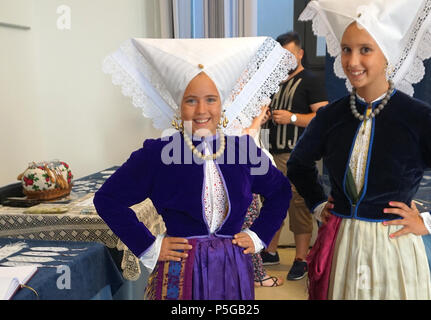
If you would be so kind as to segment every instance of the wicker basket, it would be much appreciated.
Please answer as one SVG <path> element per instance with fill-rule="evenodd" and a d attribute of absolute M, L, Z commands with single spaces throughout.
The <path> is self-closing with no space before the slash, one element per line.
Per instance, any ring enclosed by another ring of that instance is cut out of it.
<path fill-rule="evenodd" d="M 23 192 L 27 197 L 28 199 L 37 200 L 54 200 L 69 195 L 72 188 L 72 180 L 73 176 L 68 165 L 64 162 L 57 161 L 53 162 L 31 163 L 26 170 L 18 176 L 18 180 L 22 180 Z"/>
<path fill-rule="evenodd" d="M 23 190 L 23 192 L 27 197 L 28 199 L 45 200 L 52 200 L 56 199 L 61 198 L 70 194 L 72 188 L 72 184 L 66 189 L 58 189 L 39 191 L 33 191 Z"/>

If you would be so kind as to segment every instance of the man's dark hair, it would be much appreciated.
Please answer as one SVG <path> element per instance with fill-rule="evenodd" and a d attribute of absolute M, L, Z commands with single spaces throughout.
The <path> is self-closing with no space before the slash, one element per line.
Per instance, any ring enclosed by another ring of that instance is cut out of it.
<path fill-rule="evenodd" d="M 292 42 L 294 42 L 297 47 L 302 48 L 301 41 L 300 37 L 298 33 L 294 31 L 292 31 L 281 35 L 277 37 L 276 41 L 280 43 L 281 46 L 284 46 Z"/>

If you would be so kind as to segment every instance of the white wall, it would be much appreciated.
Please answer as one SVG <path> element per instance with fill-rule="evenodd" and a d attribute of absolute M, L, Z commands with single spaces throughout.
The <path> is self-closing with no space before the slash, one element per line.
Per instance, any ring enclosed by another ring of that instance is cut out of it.
<path fill-rule="evenodd" d="M 101 72 L 101 64 L 104 57 L 119 47 L 122 42 L 131 37 L 157 37 L 159 32 L 157 8 L 157 0 L 20 0 L 20 13 L 30 25 L 31 30 L 27 31 L 0 27 L 0 186 L 16 182 L 17 175 L 22 172 L 30 161 L 59 159 L 69 163 L 76 179 L 105 168 L 123 163 L 132 151 L 140 147 L 146 138 L 157 138 L 161 134 L 152 127 L 151 122 L 143 117 L 140 110 L 133 107 L 129 99 L 123 96 L 118 87 L 113 86 L 110 77 Z M 57 29 L 57 9 L 62 4 L 71 8 L 71 30 L 61 30 Z M 5 2 L 16 0 L 2 0 L 2 10 L 9 10 Z"/>

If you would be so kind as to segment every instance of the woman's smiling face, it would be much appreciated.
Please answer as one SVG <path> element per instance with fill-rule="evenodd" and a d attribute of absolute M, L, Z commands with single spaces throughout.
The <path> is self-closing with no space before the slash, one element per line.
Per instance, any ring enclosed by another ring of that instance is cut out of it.
<path fill-rule="evenodd" d="M 184 123 L 186 129 L 190 130 L 190 123 L 192 133 L 201 136 L 215 135 L 221 116 L 221 101 L 219 93 L 215 84 L 206 74 L 202 72 L 195 77 L 189 84 L 185 91 L 181 106 L 181 118 Z"/>
<path fill-rule="evenodd" d="M 377 91 L 386 90 L 387 86 L 386 71 L 387 61 L 383 53 L 378 45 L 368 32 L 364 29 L 358 27 L 356 23 L 352 23 L 346 30 L 342 38 L 341 47 L 342 52 L 341 56 L 343 69 L 353 87 L 357 89 L 359 94 L 362 91 Z"/>

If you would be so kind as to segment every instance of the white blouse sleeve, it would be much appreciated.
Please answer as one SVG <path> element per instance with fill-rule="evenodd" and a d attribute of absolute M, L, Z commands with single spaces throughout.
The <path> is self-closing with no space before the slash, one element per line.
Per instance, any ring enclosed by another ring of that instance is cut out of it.
<path fill-rule="evenodd" d="M 431 233 L 431 213 L 429 212 L 424 212 L 420 214 L 423 219 L 425 226 L 429 233 L 430 235 Z"/>
<path fill-rule="evenodd" d="M 327 203 L 327 201 L 322 203 L 315 208 L 313 212 L 314 217 L 320 222 L 322 222 L 322 213 L 324 208 Z"/>
<path fill-rule="evenodd" d="M 247 233 L 251 238 L 253 242 L 255 250 L 255 253 L 259 253 L 260 251 L 266 247 L 264 242 L 258 237 L 256 233 L 251 230 L 247 228 L 248 229 L 245 229 L 241 232 Z"/>
<path fill-rule="evenodd" d="M 140 260 L 146 268 L 150 274 L 151 274 L 155 267 L 157 263 L 160 254 L 162 242 L 166 235 L 167 234 L 163 234 L 157 236 L 155 241 L 144 254 L 139 257 Z"/>

